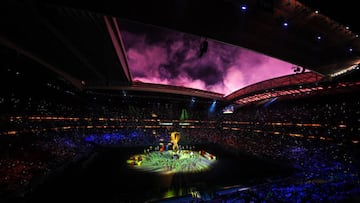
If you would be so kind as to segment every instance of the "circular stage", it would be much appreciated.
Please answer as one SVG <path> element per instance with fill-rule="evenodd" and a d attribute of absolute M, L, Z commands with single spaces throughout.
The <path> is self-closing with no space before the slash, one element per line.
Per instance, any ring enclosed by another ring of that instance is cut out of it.
<path fill-rule="evenodd" d="M 199 151 L 187 150 L 178 150 L 176 153 L 172 150 L 159 150 L 155 151 L 145 150 L 143 154 L 136 154 L 131 156 L 127 161 L 128 165 L 132 168 L 144 171 L 157 172 L 162 174 L 181 173 L 189 173 L 202 172 L 210 169 L 210 168 L 216 161 L 216 156 L 213 155 L 203 150 Z"/>

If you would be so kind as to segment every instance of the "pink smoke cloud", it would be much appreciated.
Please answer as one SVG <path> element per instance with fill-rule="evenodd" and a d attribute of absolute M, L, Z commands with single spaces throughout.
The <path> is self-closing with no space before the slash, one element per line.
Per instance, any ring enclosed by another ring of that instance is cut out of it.
<path fill-rule="evenodd" d="M 250 50 L 208 39 L 208 51 L 201 57 L 199 57 L 199 48 L 201 43 L 204 39 L 198 36 L 141 25 L 123 23 L 122 27 L 129 67 L 134 80 L 144 82 L 188 87 L 225 94 L 225 95 L 249 85 L 269 79 L 286 75 L 294 74 L 293 69 L 294 65 Z"/>

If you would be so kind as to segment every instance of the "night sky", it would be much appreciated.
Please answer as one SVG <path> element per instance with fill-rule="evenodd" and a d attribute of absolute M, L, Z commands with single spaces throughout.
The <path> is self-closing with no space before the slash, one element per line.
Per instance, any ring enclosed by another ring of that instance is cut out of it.
<path fill-rule="evenodd" d="M 152 26 L 126 21 L 119 21 L 120 27 L 123 37 L 130 71 L 132 75 L 133 81 L 138 81 L 150 83 L 165 84 L 188 87 L 220 93 L 225 95 L 249 85 L 258 82 L 268 79 L 285 75 L 294 74 L 294 65 L 250 50 L 203 37 Z M 200 58 L 200 48 L 201 44 L 205 39 L 208 43 L 208 49 Z"/>

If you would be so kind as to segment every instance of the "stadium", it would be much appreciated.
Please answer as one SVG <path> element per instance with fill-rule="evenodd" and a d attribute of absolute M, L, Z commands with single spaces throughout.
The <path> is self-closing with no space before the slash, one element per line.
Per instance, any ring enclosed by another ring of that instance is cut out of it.
<path fill-rule="evenodd" d="M 6 0 L 2 2 L 0 24 L 1 85 L 0 104 L 0 202 L 63 202 L 67 201 L 100 202 L 360 202 L 359 156 L 360 108 L 360 40 L 358 36 L 360 29 L 352 18 L 357 11 L 355 6 L 345 2 L 338 5 L 333 2 L 325 4 L 318 1 L 258 0 L 158 1 L 154 2 L 128 1 L 104 1 L 100 3 L 81 1 Z M 342 16 L 336 9 L 347 9 Z"/>

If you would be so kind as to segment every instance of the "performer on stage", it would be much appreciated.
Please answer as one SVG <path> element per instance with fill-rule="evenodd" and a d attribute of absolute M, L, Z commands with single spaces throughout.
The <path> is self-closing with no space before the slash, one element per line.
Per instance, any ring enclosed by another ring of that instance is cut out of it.
<path fill-rule="evenodd" d="M 172 132 L 170 138 L 171 138 L 171 142 L 173 145 L 172 149 L 173 149 L 174 152 L 178 152 L 178 142 L 180 139 L 180 133 L 178 132 Z"/>

